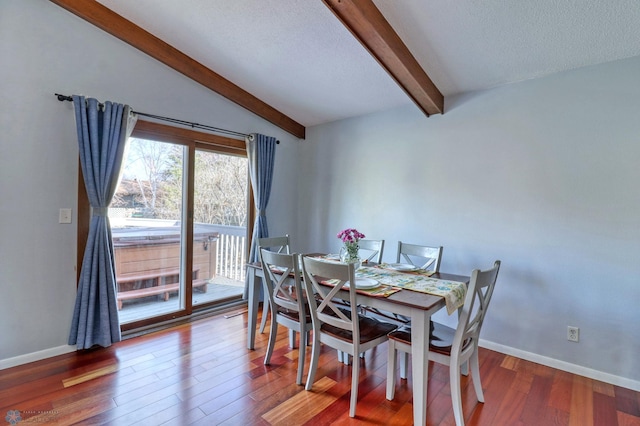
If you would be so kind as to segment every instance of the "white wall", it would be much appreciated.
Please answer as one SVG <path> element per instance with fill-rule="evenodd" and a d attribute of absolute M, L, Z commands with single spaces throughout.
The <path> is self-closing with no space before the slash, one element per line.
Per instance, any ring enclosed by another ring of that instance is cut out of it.
<path fill-rule="evenodd" d="M 640 57 L 559 74 L 447 100 L 445 114 L 426 118 L 413 106 L 310 128 L 301 148 L 306 179 L 301 190 L 301 228 L 310 251 L 338 250 L 337 232 L 346 227 L 355 227 L 369 237 L 386 239 L 385 261 L 394 261 L 398 241 L 444 246 L 442 271 L 469 275 L 473 268 L 489 268 L 496 258 L 504 262 L 483 333 L 487 346 L 563 366 L 640 389 L 640 308 L 640 214 L 640 84 Z M 576 344 L 566 340 L 567 325 L 580 326 L 580 342 Z M 438 313 L 438 320 L 449 322 L 446 313 Z"/>
<path fill-rule="evenodd" d="M 60 103 L 53 93 L 78 94 L 129 104 L 134 110 L 188 120 L 247 133 L 258 132 L 277 137 L 281 141 L 277 153 L 273 195 L 293 204 L 297 202 L 294 181 L 290 177 L 295 175 L 298 139 L 228 101 L 51 3 L 39 0 L 3 0 L 0 4 L 0 78 L 3 96 L 0 105 L 0 289 L 0 368 L 72 349 L 66 345 L 76 292 L 76 213 L 78 154 L 73 107 L 70 102 Z M 295 233 L 296 212 L 274 204 L 268 211 L 278 218 L 270 227 L 271 233 Z M 73 224 L 58 224 L 58 208 L 73 207 Z"/>

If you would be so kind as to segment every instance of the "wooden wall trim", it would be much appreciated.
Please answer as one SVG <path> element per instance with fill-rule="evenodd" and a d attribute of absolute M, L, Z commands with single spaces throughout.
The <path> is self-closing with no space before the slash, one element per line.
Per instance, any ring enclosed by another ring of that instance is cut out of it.
<path fill-rule="evenodd" d="M 175 48 L 99 3 L 95 1 L 79 0 L 49 0 L 52 2 L 112 35 L 197 82 L 241 106 L 295 136 L 304 139 L 305 135 L 305 127 L 264 102 Z"/>
<path fill-rule="evenodd" d="M 227 137 L 179 127 L 169 126 L 159 123 L 139 119 L 136 123 L 131 136 L 144 139 L 152 139 L 160 141 L 172 142 L 176 140 L 193 141 L 200 143 L 228 148 L 243 152 L 246 157 L 246 141 Z"/>
<path fill-rule="evenodd" d="M 90 204 L 87 193 L 81 166 L 79 158 L 78 160 L 78 188 L 77 211 L 77 249 L 76 272 L 76 286 L 79 282 L 84 256 L 85 249 L 87 244 L 90 225 L 91 215 Z"/>
<path fill-rule="evenodd" d="M 345 26 L 361 43 L 391 76 L 426 115 L 444 113 L 444 97 L 379 10 L 371 0 L 322 0 L 325 4 Z"/>

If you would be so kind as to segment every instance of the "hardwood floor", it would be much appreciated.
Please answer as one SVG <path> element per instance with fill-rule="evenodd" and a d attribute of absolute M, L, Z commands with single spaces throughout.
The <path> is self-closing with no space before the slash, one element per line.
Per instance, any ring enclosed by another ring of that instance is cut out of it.
<path fill-rule="evenodd" d="M 381 425 L 412 425 L 411 381 L 398 380 L 395 400 L 385 400 L 386 344 L 367 353 L 363 362 L 356 419 L 348 418 L 351 367 L 338 363 L 335 351 L 326 348 L 322 353 L 316 381 L 311 392 L 295 384 L 297 351 L 288 347 L 286 328 L 280 327 L 271 366 L 262 365 L 269 332 L 257 336 L 255 351 L 246 350 L 246 313 L 240 315 L 212 317 L 121 342 L 109 348 L 68 354 L 13 368 L 0 371 L 0 414 L 8 422 L 19 415 L 23 424 L 33 423 L 59 425 L 85 424 L 144 425 L 293 425 L 358 424 Z M 463 409 L 467 425 L 617 425 L 621 426 L 640 425 L 640 393 L 482 349 L 480 356 L 482 381 L 486 403 L 477 403 L 470 378 L 463 377 Z M 428 425 L 454 425 L 447 368 L 433 363 L 429 368 Z"/>

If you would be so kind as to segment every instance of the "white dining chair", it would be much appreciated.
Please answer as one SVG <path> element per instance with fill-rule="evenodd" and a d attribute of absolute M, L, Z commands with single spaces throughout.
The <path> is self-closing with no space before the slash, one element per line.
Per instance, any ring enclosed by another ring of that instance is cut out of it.
<path fill-rule="evenodd" d="M 272 237 L 258 238 L 258 247 L 267 249 L 272 252 L 290 254 L 290 239 L 288 234 L 283 235 L 285 236 Z"/>
<path fill-rule="evenodd" d="M 312 327 L 311 317 L 308 313 L 307 303 L 301 283 L 301 273 L 299 269 L 298 255 L 272 252 L 262 248 L 259 253 L 265 277 L 263 281 L 265 292 L 271 311 L 271 321 L 270 334 L 264 364 L 269 366 L 276 341 L 278 326 L 280 324 L 288 328 L 293 332 L 292 340 L 292 348 L 295 348 L 295 332 L 299 333 L 299 351 L 296 384 L 302 385 L 302 381 L 308 334 Z"/>
<path fill-rule="evenodd" d="M 397 259 L 397 263 L 407 263 L 423 269 L 439 272 L 443 250 L 443 246 L 429 246 L 404 243 L 401 241 L 398 242 Z"/>
<path fill-rule="evenodd" d="M 359 251 L 359 255 L 364 265 L 369 262 L 373 262 L 380 264 L 382 260 L 385 240 L 362 239 L 358 241 Z M 348 365 L 350 364 L 351 360 L 348 355 L 338 350 L 337 354 L 340 361 Z M 361 311 L 363 314 L 366 308 L 362 307 Z M 359 355 L 364 357 L 364 353 Z"/>
<path fill-rule="evenodd" d="M 385 240 L 380 240 L 362 239 L 358 241 L 359 251 L 359 255 L 363 262 L 364 263 L 370 262 L 381 263 L 383 254 Z"/>
<path fill-rule="evenodd" d="M 473 385 L 479 402 L 485 402 L 480 379 L 478 352 L 478 341 L 481 330 L 494 289 L 501 263 L 498 259 L 492 268 L 484 271 L 476 269 L 472 273 L 464 303 L 459 312 L 457 329 L 453 329 L 435 322 L 430 340 L 428 360 L 449 366 L 449 371 L 452 403 L 456 426 L 464 426 L 464 420 L 462 410 L 460 376 L 462 366 L 468 362 L 471 370 Z M 411 331 L 407 328 L 392 331 L 389 335 L 386 396 L 388 400 L 394 399 L 396 370 L 396 355 L 399 350 L 406 359 L 411 351 Z M 401 377 L 406 379 L 406 372 L 401 370 Z"/>
<path fill-rule="evenodd" d="M 263 248 L 265 248 L 272 252 L 290 254 L 290 243 L 289 234 L 285 234 L 284 236 L 270 237 L 264 237 L 258 239 L 258 252 Z M 266 323 L 269 310 L 269 304 L 263 302 L 263 309 L 261 322 L 259 332 L 263 333 L 266 326 Z"/>
<path fill-rule="evenodd" d="M 435 272 L 439 272 L 440 268 L 443 250 L 443 246 L 429 246 L 404 243 L 399 240 L 396 261 L 399 263 L 406 263 L 422 269 L 430 270 Z M 405 316 L 393 313 L 383 311 L 379 309 L 368 307 L 363 308 L 368 314 L 383 320 L 388 320 L 400 325 L 410 325 L 410 319 Z"/>
<path fill-rule="evenodd" d="M 305 390 L 311 390 L 315 380 L 322 343 L 353 357 L 350 405 L 349 415 L 354 418 L 356 411 L 360 363 L 365 361 L 354 355 L 364 352 L 388 340 L 388 335 L 396 326 L 359 315 L 356 299 L 355 276 L 355 270 L 354 265 L 327 261 L 303 255 L 302 259 L 304 276 L 303 281 L 310 302 L 315 299 L 318 303 L 309 303 L 313 326 L 313 340 L 311 361 Z M 341 305 L 336 304 L 337 294 L 348 281 L 349 285 L 348 290 L 350 306 L 348 311 Z M 335 287 L 329 287 L 320 283 L 326 280 L 331 280 Z"/>

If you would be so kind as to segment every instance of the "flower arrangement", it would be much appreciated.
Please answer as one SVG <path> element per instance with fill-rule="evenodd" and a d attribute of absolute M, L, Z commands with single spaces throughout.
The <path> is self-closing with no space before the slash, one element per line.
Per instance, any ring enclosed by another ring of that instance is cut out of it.
<path fill-rule="evenodd" d="M 349 263 L 359 262 L 358 249 L 359 251 L 358 241 L 363 238 L 365 238 L 365 235 L 353 228 L 349 228 L 341 231 L 336 236 L 343 241 L 344 246 L 340 257 L 342 262 Z"/>

